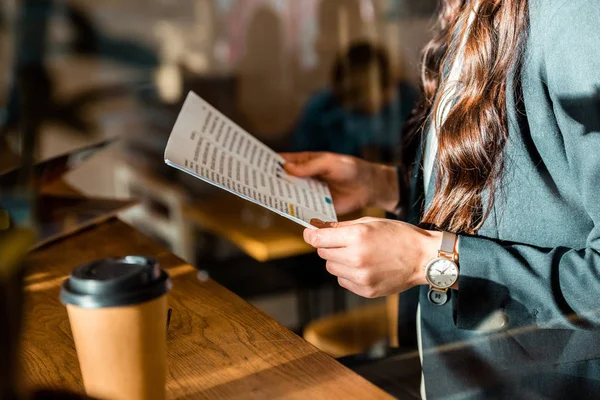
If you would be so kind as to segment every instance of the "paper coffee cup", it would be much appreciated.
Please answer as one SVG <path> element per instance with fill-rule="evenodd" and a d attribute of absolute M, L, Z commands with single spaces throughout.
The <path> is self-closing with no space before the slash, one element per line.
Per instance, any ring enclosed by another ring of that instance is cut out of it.
<path fill-rule="evenodd" d="M 77 267 L 61 287 L 61 301 L 66 305 L 87 395 L 95 398 L 117 400 L 161 400 L 165 398 L 167 298 L 171 283 L 167 273 L 161 269 L 156 261 L 150 258 L 135 256 L 130 256 L 120 259 L 107 259 L 97 261 Z"/>

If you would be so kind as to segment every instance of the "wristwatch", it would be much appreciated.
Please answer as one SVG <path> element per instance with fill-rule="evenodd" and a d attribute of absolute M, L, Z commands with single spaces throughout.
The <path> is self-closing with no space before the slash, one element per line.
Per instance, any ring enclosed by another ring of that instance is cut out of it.
<path fill-rule="evenodd" d="M 447 290 L 457 282 L 459 273 L 458 262 L 458 255 L 455 248 L 457 237 L 454 233 L 443 232 L 441 245 L 438 251 L 438 257 L 430 261 L 425 267 L 425 276 L 427 281 L 430 285 L 430 289 L 428 293 L 428 298 L 430 302 L 436 305 L 444 305 L 448 300 L 449 294 Z"/>

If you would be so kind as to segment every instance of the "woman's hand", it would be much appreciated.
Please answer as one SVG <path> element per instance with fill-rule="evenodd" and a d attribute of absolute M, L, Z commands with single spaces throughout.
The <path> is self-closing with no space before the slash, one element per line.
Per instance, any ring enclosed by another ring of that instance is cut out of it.
<path fill-rule="evenodd" d="M 363 297 L 374 298 L 402 292 L 415 286 L 427 284 L 424 273 L 424 266 L 436 256 L 441 242 L 441 232 L 427 231 L 406 223 L 392 220 L 373 218 L 362 218 L 354 221 L 326 223 L 317 220 L 311 222 L 320 229 L 305 229 L 304 238 L 307 243 L 318 249 L 319 256 L 326 260 L 328 272 L 338 277 L 338 281 L 341 286 Z"/>
<path fill-rule="evenodd" d="M 396 169 L 392 167 L 372 163 L 353 157 L 323 152 L 301 152 L 299 153 L 287 153 L 281 154 L 286 161 L 284 167 L 286 171 L 292 175 L 300 177 L 312 177 L 327 183 L 331 191 L 336 212 L 343 215 L 370 206 L 381 208 L 393 212 L 399 201 L 399 192 Z"/>

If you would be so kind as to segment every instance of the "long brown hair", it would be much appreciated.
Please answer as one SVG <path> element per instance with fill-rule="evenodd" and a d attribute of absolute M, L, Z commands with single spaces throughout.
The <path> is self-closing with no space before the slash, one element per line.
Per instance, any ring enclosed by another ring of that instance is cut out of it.
<path fill-rule="evenodd" d="M 518 70 L 521 60 L 528 27 L 528 0 L 442 0 L 443 5 L 436 25 L 436 35 L 424 49 L 421 75 L 423 98 L 414 113 L 410 124 L 414 133 L 423 133 L 427 120 L 435 125 L 440 105 L 440 94 L 445 93 L 446 85 L 443 78 L 456 58 L 460 56 L 461 68 L 455 91 L 456 99 L 442 125 L 436 126 L 439 146 L 435 193 L 422 221 L 442 229 L 457 232 L 474 233 L 479 229 L 493 205 L 496 186 L 501 177 L 504 161 L 503 153 L 508 134 L 508 124 L 506 111 L 507 77 L 513 74 L 518 80 Z M 469 16 L 475 13 L 474 19 L 469 24 Z"/>

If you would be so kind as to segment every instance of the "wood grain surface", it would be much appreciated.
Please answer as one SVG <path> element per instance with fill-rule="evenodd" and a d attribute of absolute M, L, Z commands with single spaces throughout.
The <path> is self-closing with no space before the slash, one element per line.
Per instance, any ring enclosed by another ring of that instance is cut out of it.
<path fill-rule="evenodd" d="M 344 398 L 367 399 L 390 398 L 387 394 L 343 366 L 215 282 L 198 276 L 197 271 L 152 241 L 120 221 L 115 219 L 38 250 L 30 255 L 26 282 L 25 326 L 21 352 L 24 385 L 29 388 L 57 388 L 83 392 L 79 367 L 65 307 L 59 301 L 60 285 L 74 267 L 84 262 L 106 257 L 117 257 L 132 254 L 155 256 L 172 277 L 173 289 L 169 297 L 170 306 L 173 310 L 168 336 L 168 356 L 167 391 L 169 399 L 190 398 L 226 399 L 231 398 L 267 399 L 276 398 L 327 399 Z"/>

